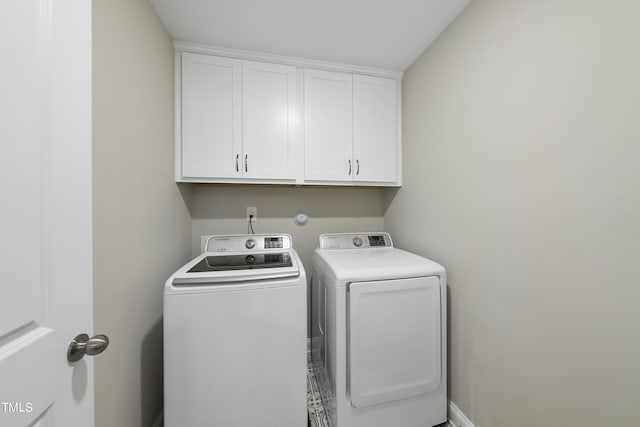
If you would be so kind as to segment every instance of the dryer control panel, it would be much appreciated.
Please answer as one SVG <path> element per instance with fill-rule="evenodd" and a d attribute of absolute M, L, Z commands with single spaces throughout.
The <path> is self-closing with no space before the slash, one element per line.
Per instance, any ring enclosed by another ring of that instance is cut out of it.
<path fill-rule="evenodd" d="M 346 233 L 324 234 L 319 237 L 319 244 L 321 249 L 365 249 L 385 247 L 394 247 L 389 233 L 378 232 L 376 233 Z"/>

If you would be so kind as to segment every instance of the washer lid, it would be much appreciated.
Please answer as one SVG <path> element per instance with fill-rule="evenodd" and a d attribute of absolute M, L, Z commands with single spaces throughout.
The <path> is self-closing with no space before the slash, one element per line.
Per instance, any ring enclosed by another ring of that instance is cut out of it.
<path fill-rule="evenodd" d="M 202 254 L 178 270 L 169 280 L 172 286 L 218 286 L 218 285 L 265 281 L 275 279 L 295 279 L 305 274 L 298 257 L 293 249 L 280 252 L 258 252 L 249 254 L 236 252 L 222 255 L 209 253 Z"/>
<path fill-rule="evenodd" d="M 208 255 L 204 257 L 195 265 L 186 273 L 236 270 L 244 270 L 270 268 L 292 267 L 291 255 L 287 252 L 281 252 L 278 253 L 242 254 L 232 255 Z"/>

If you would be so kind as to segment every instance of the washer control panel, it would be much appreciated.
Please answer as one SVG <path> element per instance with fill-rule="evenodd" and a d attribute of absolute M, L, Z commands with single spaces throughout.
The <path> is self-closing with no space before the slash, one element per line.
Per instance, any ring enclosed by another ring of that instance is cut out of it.
<path fill-rule="evenodd" d="M 379 232 L 377 233 L 344 233 L 322 234 L 319 239 L 320 249 L 364 249 L 384 247 L 394 247 L 390 235 L 387 233 Z"/>
<path fill-rule="evenodd" d="M 236 235 L 214 236 L 209 237 L 205 247 L 207 252 L 250 252 L 274 250 L 291 249 L 291 236 L 287 234 L 269 235 L 264 235 L 250 234 L 248 235 Z"/>

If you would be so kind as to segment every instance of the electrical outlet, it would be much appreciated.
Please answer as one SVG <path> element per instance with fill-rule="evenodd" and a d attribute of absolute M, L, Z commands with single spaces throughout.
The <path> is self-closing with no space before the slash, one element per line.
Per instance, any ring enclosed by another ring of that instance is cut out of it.
<path fill-rule="evenodd" d="M 251 220 L 252 222 L 256 222 L 257 218 L 257 207 L 247 207 L 246 210 L 246 219 L 248 223 L 251 216 L 252 216 Z"/>

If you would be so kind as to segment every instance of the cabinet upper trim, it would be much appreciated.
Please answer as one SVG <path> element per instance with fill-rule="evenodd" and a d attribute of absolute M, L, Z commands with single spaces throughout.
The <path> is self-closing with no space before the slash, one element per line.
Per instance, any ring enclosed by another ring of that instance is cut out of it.
<path fill-rule="evenodd" d="M 403 72 L 399 71 L 365 67 L 347 64 L 327 62 L 315 60 L 287 56 L 283 56 L 257 52 L 215 47 L 178 41 L 174 41 L 174 48 L 179 52 L 186 52 L 206 54 L 234 58 L 278 63 L 300 67 L 331 71 L 354 73 L 388 78 L 401 81 L 403 76 Z"/>

